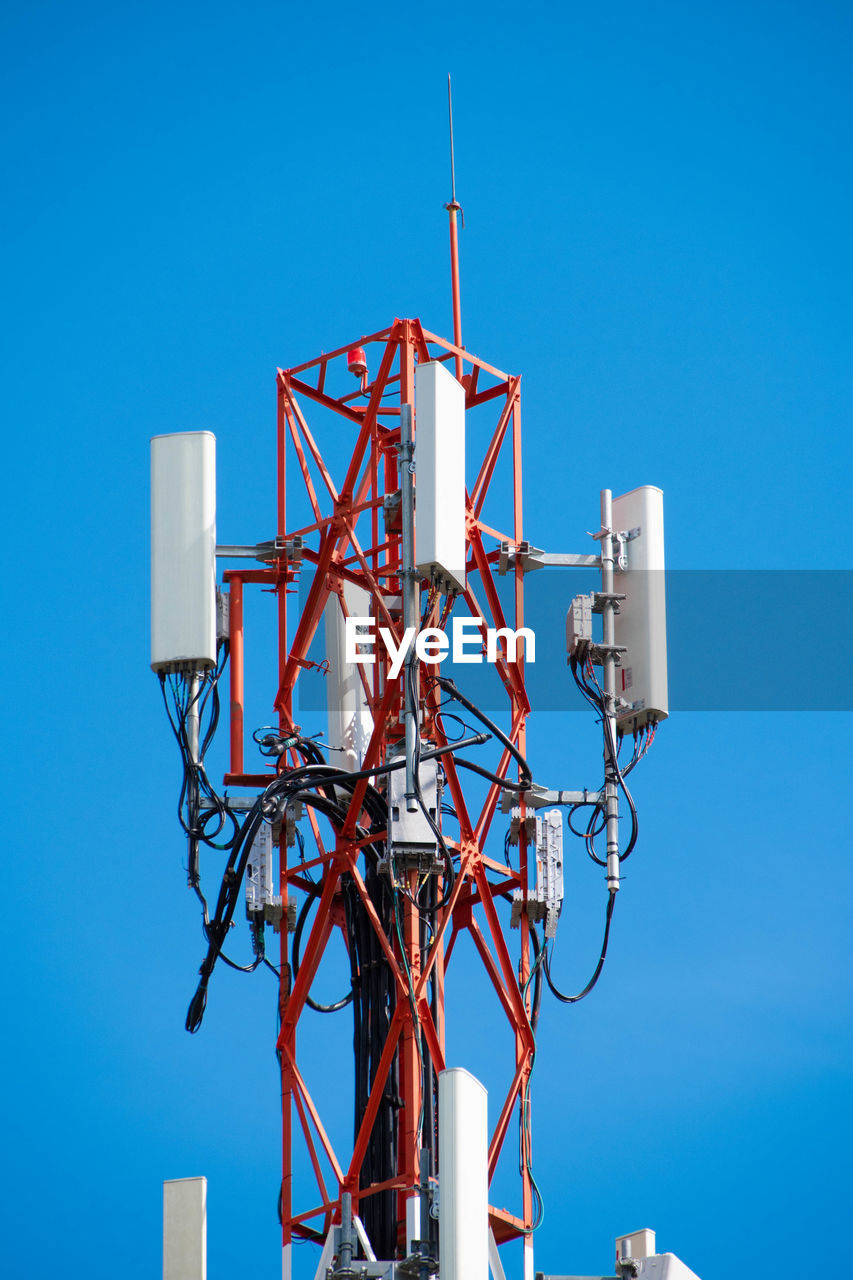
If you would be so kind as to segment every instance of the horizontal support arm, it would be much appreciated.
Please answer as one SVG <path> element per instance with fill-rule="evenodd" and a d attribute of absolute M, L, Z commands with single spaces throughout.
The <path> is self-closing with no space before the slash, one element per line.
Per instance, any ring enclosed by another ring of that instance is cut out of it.
<path fill-rule="evenodd" d="M 543 567 L 582 568 L 600 568 L 601 562 L 600 556 L 586 553 L 549 553 L 534 547 L 525 541 L 515 545 L 509 542 L 502 542 L 500 549 L 500 556 L 498 570 L 500 575 L 504 575 L 519 563 L 524 573 Z"/>

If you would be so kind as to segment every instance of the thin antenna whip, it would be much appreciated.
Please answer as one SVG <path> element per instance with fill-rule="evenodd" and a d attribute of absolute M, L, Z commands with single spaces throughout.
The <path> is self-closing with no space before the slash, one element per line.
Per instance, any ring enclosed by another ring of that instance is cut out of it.
<path fill-rule="evenodd" d="M 452 102 L 451 75 L 448 73 L 448 102 L 449 124 L 450 157 L 451 171 L 451 203 L 456 204 L 455 172 Z"/>
<path fill-rule="evenodd" d="M 457 214 L 461 214 L 464 227 L 464 215 L 456 198 L 451 79 L 448 73 L 448 98 L 451 182 L 451 202 L 445 206 L 449 213 L 452 299 L 454 344 L 458 349 L 455 359 L 455 373 L 457 380 L 461 382 L 463 365 L 462 355 L 461 314 Z"/>

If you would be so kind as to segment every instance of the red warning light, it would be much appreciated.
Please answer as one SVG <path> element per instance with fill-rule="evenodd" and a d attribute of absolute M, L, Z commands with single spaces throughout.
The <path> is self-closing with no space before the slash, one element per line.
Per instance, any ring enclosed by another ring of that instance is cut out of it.
<path fill-rule="evenodd" d="M 356 377 L 360 378 L 367 374 L 367 366 L 365 353 L 364 349 L 359 346 L 348 351 L 347 359 L 349 371 Z"/>

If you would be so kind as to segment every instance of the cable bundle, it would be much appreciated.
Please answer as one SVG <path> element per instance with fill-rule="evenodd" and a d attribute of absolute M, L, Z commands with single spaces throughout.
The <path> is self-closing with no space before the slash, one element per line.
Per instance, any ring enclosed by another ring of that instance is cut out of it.
<path fill-rule="evenodd" d="M 364 853 L 364 885 L 383 936 L 394 946 L 405 974 L 422 1083 L 418 1135 L 437 1168 L 437 1074 L 423 1039 L 403 931 L 403 901 L 411 902 L 418 914 L 422 967 L 436 933 L 437 913 L 448 901 L 456 875 L 453 856 L 420 790 L 420 762 L 452 751 L 456 764 L 519 796 L 532 787 L 531 771 L 517 746 L 445 676 L 427 676 L 427 689 L 438 687 L 444 696 L 438 708 L 455 701 L 479 721 L 486 731 L 456 738 L 445 747 L 424 749 L 417 731 L 411 761 L 415 795 L 443 858 L 443 877 L 426 873 L 412 886 L 387 845 L 388 805 L 375 781 L 407 763 L 403 757 L 353 773 L 330 766 L 314 740 L 264 729 L 254 736 L 263 755 L 278 758 L 277 773 L 242 820 L 231 811 L 209 782 L 203 761 L 219 720 L 218 680 L 228 653 L 225 645 L 216 671 L 192 676 L 160 676 L 163 695 L 183 760 L 183 779 L 178 806 L 180 820 L 189 840 L 188 880 L 203 906 L 203 929 L 208 944 L 186 1020 L 187 1030 L 197 1032 L 203 1019 L 210 979 L 218 959 L 245 973 L 265 964 L 279 975 L 264 953 L 264 919 L 250 920 L 254 958 L 248 965 L 238 964 L 222 950 L 234 919 L 255 836 L 264 822 L 285 824 L 297 802 L 324 816 L 337 832 L 343 831 L 355 786 L 365 781 L 360 817 L 353 833 Z M 398 998 L 395 979 L 379 935 L 351 874 L 343 873 L 340 882 L 350 973 L 349 991 L 328 1005 L 306 996 L 308 1008 L 329 1015 L 352 1005 L 354 1065 L 354 1138 L 361 1127 Z M 652 745 L 654 724 L 635 736 L 633 754 L 625 766 L 619 764 L 620 743 L 605 713 L 604 695 L 590 662 L 581 667 L 573 659 L 572 672 L 579 688 L 605 724 L 605 780 L 621 788 L 631 813 L 631 837 L 620 859 L 628 858 L 637 841 L 637 812 L 624 779 Z M 361 1188 L 392 1180 L 398 1171 L 399 1066 L 397 1053 L 384 1085 L 362 1166 Z M 600 977 L 607 951 L 615 894 L 609 893 L 601 953 L 591 979 L 577 995 L 567 996 L 556 987 L 551 974 L 552 945 L 531 925 L 529 934 L 534 955 L 523 996 L 532 983 L 531 1026 L 536 1035 L 544 983 L 562 1003 L 576 1003 L 591 991 Z M 388 1189 L 362 1200 L 362 1218 L 379 1257 L 392 1258 L 397 1253 L 397 1191 Z M 495 737 L 519 766 L 517 783 L 455 753 Z M 201 890 L 198 849 L 203 844 L 228 854 L 212 914 Z M 543 1218 L 542 1200 L 532 1174 L 529 1077 L 520 1106 L 520 1162 L 531 1178 L 535 1199 L 534 1230 Z M 291 953 L 294 979 L 298 976 L 304 931 L 323 888 L 305 871 L 306 895 L 297 918 Z M 568 814 L 569 828 L 584 839 L 590 858 L 604 867 L 593 842 L 603 828 L 601 801 L 589 801 L 593 811 L 584 832 L 573 827 L 574 804 Z M 418 666 L 412 661 L 407 675 L 412 706 L 420 704 Z M 434 710 L 443 734 L 445 720 L 454 719 L 464 735 L 471 727 L 455 712 Z M 431 982 L 428 998 L 436 1015 L 437 983 Z M 304 861 L 303 837 L 296 827 L 296 838 Z M 198 719 L 198 735 L 191 731 L 191 719 Z M 295 754 L 303 762 L 288 767 Z M 229 838 L 219 839 L 229 822 Z"/>

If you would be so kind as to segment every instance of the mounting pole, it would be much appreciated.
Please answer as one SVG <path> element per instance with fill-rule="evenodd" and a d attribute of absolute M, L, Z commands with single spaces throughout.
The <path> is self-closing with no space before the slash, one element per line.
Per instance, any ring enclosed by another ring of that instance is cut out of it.
<path fill-rule="evenodd" d="M 615 771 L 616 738 L 615 644 L 614 562 L 612 519 L 612 491 L 605 488 L 600 495 L 601 529 L 600 537 L 602 593 L 604 714 L 603 719 L 605 770 L 605 807 L 606 829 L 607 885 L 609 892 L 614 893 L 620 888 L 620 870 L 618 828 L 618 787 Z"/>
<path fill-rule="evenodd" d="M 341 1219 L 340 1242 L 338 1261 L 338 1273 L 345 1276 L 354 1274 L 352 1266 L 353 1245 L 352 1197 L 350 1192 L 342 1192 L 341 1199 Z"/>
<path fill-rule="evenodd" d="M 453 330 L 454 345 L 458 348 L 462 348 L 459 262 L 457 215 L 463 211 L 456 199 L 455 180 L 455 165 L 453 133 L 451 77 L 448 73 L 448 99 L 451 171 L 451 201 L 445 207 L 449 213 Z M 458 381 L 462 381 L 462 357 L 458 353 L 455 358 L 455 375 Z"/>
<path fill-rule="evenodd" d="M 197 672 L 192 674 L 189 685 L 189 701 L 186 719 L 186 734 L 190 757 L 194 765 L 198 763 L 200 714 L 199 705 L 201 678 Z"/>
<path fill-rule="evenodd" d="M 411 404 L 403 404 L 400 408 L 400 444 L 399 448 L 401 499 L 401 534 L 403 617 L 404 628 L 418 629 L 418 604 L 414 562 L 414 453 Z M 413 643 L 408 649 L 404 665 L 404 698 L 406 774 L 405 792 L 407 812 L 414 812 L 418 809 L 414 763 L 418 708 L 416 699 L 412 695 L 414 648 Z"/>

